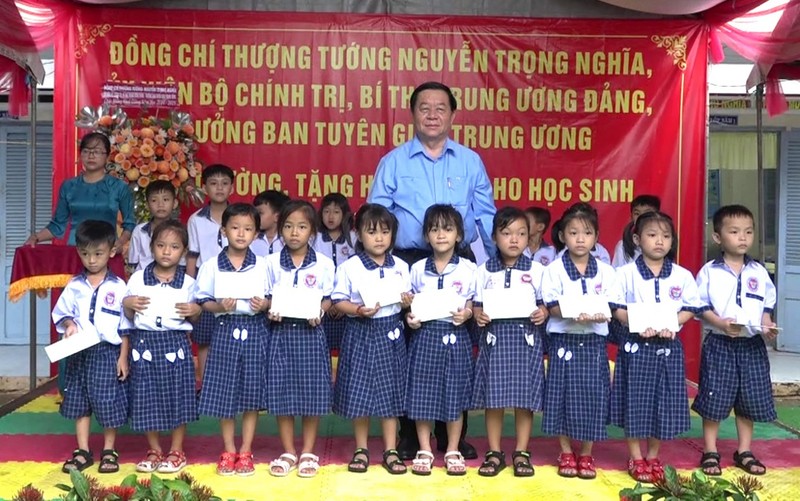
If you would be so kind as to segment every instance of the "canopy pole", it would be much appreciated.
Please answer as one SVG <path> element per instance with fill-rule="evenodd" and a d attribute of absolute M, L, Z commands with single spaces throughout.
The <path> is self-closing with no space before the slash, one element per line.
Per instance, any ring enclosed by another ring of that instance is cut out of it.
<path fill-rule="evenodd" d="M 765 196 L 764 192 L 765 184 L 763 164 L 763 118 L 764 96 L 764 82 L 757 84 L 756 91 L 756 117 L 757 139 L 757 194 L 758 216 L 757 226 L 758 242 L 758 258 L 762 263 L 766 263 L 765 232 L 766 234 L 766 219 Z"/>
<path fill-rule="evenodd" d="M 30 162 L 30 190 L 29 207 L 31 234 L 36 233 L 36 164 L 38 92 L 36 79 L 30 76 L 31 86 L 30 136 L 31 137 L 30 144 L 31 146 L 29 154 Z M 30 299 L 29 320 L 29 388 L 32 392 L 37 386 L 37 307 L 37 297 L 34 290 L 29 293 Z"/>

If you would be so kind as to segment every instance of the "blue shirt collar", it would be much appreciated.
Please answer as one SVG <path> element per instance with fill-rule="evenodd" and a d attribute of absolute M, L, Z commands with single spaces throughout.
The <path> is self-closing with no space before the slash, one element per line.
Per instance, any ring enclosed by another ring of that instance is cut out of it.
<path fill-rule="evenodd" d="M 323 242 L 329 242 L 333 241 L 336 244 L 340 245 L 345 243 L 345 235 L 343 231 L 338 238 L 334 241 L 330 236 L 327 230 L 322 230 L 324 231 L 319 232 Z"/>
<path fill-rule="evenodd" d="M 285 246 L 280 252 L 280 266 L 288 271 L 296 268 L 291 257 L 290 250 Z M 306 255 L 301 264 L 297 269 L 303 269 L 316 263 L 316 253 L 312 247 L 308 246 Z"/>
<path fill-rule="evenodd" d="M 495 256 L 486 261 L 486 270 L 491 273 L 500 272 L 507 268 L 515 269 L 521 271 L 530 271 L 532 262 L 531 259 L 524 255 L 520 255 L 514 265 L 510 267 L 506 266 L 498 254 L 495 255 Z"/>
<path fill-rule="evenodd" d="M 725 264 L 724 259 L 724 253 L 721 253 L 714 259 L 713 264 L 716 265 L 723 265 Z M 750 264 L 751 262 L 755 262 L 756 260 L 748 255 L 746 254 L 744 257 L 744 265 L 746 266 Z"/>
<path fill-rule="evenodd" d="M 584 278 L 592 278 L 597 275 L 598 271 L 597 261 L 595 257 L 590 254 L 585 274 L 581 275 L 571 258 L 568 249 L 562 256 L 562 262 L 569 279 L 575 281 Z"/>
<path fill-rule="evenodd" d="M 425 268 L 425 272 L 429 274 L 436 275 L 440 275 L 436 268 L 434 256 L 426 258 Z M 459 262 L 459 256 L 454 252 L 449 261 L 448 266 L 451 264 L 457 265 Z M 447 265 L 444 270 L 447 271 Z"/>
<path fill-rule="evenodd" d="M 149 286 L 154 286 L 161 285 L 170 286 L 176 289 L 182 289 L 185 275 L 185 266 L 178 265 L 176 269 L 173 279 L 169 282 L 163 284 L 155 277 L 154 270 L 156 263 L 152 262 L 145 268 L 143 273 L 144 285 Z"/>
<path fill-rule="evenodd" d="M 423 154 L 427 156 L 426 150 L 419 139 L 416 134 L 415 134 L 410 146 L 409 153 L 409 158 L 413 157 L 419 154 Z M 446 154 L 455 152 L 454 141 L 448 137 L 443 148 L 442 157 Z"/>
<path fill-rule="evenodd" d="M 118 280 L 122 280 L 108 267 L 103 281 L 103 282 L 111 280 L 117 281 Z M 78 276 L 80 278 L 88 283 L 88 278 L 85 267 Z"/>
<path fill-rule="evenodd" d="M 643 256 L 640 255 L 635 259 L 636 267 L 643 279 L 650 280 L 655 278 L 664 279 L 670 277 L 672 270 L 672 261 L 668 258 L 664 259 L 661 270 L 658 276 L 656 277 L 650 268 L 645 264 Z"/>
<path fill-rule="evenodd" d="M 147 235 L 151 235 L 152 220 L 147 222 L 141 227 L 141 231 Z"/>
<path fill-rule="evenodd" d="M 367 270 L 373 270 L 381 268 L 382 266 L 377 264 L 365 251 L 357 253 L 357 254 L 363 265 Z M 394 267 L 395 262 L 391 253 L 386 253 L 384 262 L 383 267 Z"/>
<path fill-rule="evenodd" d="M 219 254 L 217 258 L 218 268 L 220 271 L 227 272 L 235 272 L 237 271 L 233 265 L 230 260 L 227 254 L 228 246 L 225 246 Z M 241 269 L 239 271 L 244 271 L 255 265 L 256 261 L 256 256 L 248 247 Z"/>

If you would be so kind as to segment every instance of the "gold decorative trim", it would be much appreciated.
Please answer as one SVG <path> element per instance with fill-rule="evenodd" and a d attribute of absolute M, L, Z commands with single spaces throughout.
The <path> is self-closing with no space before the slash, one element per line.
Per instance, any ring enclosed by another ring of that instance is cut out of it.
<path fill-rule="evenodd" d="M 113 25 L 107 24 L 100 25 L 80 25 L 78 29 L 78 46 L 75 51 L 75 57 L 79 60 L 83 55 L 88 54 L 89 46 L 94 45 L 97 38 L 100 37 L 105 37 L 106 34 L 111 31 Z"/>
<path fill-rule="evenodd" d="M 687 66 L 686 58 L 687 40 L 687 36 L 672 35 L 670 36 L 663 36 L 653 35 L 650 40 L 660 48 L 665 48 L 668 55 L 672 56 L 674 65 L 678 66 L 681 71 L 685 70 Z"/>

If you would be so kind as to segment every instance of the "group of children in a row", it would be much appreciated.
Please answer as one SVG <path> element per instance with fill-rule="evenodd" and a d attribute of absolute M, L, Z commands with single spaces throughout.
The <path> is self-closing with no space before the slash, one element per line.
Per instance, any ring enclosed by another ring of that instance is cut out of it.
<path fill-rule="evenodd" d="M 228 204 L 234 173 L 225 166 L 211 166 L 202 173 L 210 203 L 190 218 L 188 230 L 168 217 L 176 205 L 165 197 L 162 210 L 150 203 L 151 226 L 134 230 L 131 261 L 140 267 L 127 284 L 106 270 L 115 234 L 110 225 L 88 221 L 79 228 L 76 245 L 86 270 L 68 285 L 53 313 L 53 321 L 65 335 L 94 328 L 104 342 L 69 358 L 62 415 L 77 420 L 78 449 L 64 467 L 84 469 L 93 462 L 88 450 L 89 416 L 93 411 L 105 432 L 100 472 L 118 470 L 113 431 L 130 419 L 133 430 L 145 432 L 150 448 L 137 470 L 175 472 L 187 465 L 183 445 L 186 424 L 201 414 L 220 418 L 224 448 L 216 469 L 220 475 L 251 475 L 254 471 L 252 448 L 258 414 L 262 409 L 276 415 L 283 454 L 269 464 L 271 475 L 315 476 L 320 466 L 314 448 L 320 417 L 331 411 L 354 422 L 356 449 L 347 469 L 361 473 L 369 467 L 367 440 L 370 416 L 381 419 L 384 444 L 382 464 L 393 475 L 407 472 L 396 451 L 396 416 L 416 419 L 421 448 L 411 466 L 412 473 L 429 474 L 434 460 L 429 439 L 433 420 L 447 421 L 448 447 L 443 461 L 449 475 L 462 475 L 467 471 L 458 447 L 464 409 L 485 409 L 489 449 L 478 474 L 493 477 L 507 465 L 500 446 L 504 409 L 515 409 L 517 442 L 511 462 L 516 476 L 534 475 L 528 448 L 534 412 L 543 411 L 542 432 L 559 437 L 558 474 L 567 477 L 595 478 L 592 442 L 606 438 L 606 424 L 624 427 L 630 450 L 629 473 L 639 481 L 650 481 L 664 472 L 658 457 L 660 441 L 671 439 L 690 428 L 682 345 L 672 330 L 629 333 L 626 306 L 636 302 L 673 304 L 680 324 L 701 315 L 708 333 L 703 346 L 700 389 L 693 408 L 704 417 L 706 449 L 701 462 L 707 473 L 720 474 L 716 442 L 717 425 L 734 408 L 741 439 L 734 462 L 755 475 L 766 471 L 748 449 L 754 421 L 775 420 L 765 344 L 758 332 L 775 335 L 770 315 L 776 294 L 765 268 L 745 255 L 753 239 L 753 217 L 743 206 L 724 207 L 714 216 L 714 239 L 722 246 L 722 256 L 704 266 L 696 279 L 673 261 L 678 241 L 671 218 L 655 209 L 635 218 L 626 232 L 632 262 L 615 269 L 595 257 L 598 232 L 597 211 L 583 202 L 570 207 L 555 226 L 564 251 L 537 261 L 547 222 L 510 206 L 497 211 L 491 235 L 499 251 L 479 266 L 459 256 L 464 222 L 454 208 L 438 204 L 426 210 L 423 231 L 433 256 L 408 264 L 391 254 L 397 221 L 383 206 L 366 204 L 357 212 L 351 234 L 346 199 L 337 194 L 324 199 L 319 215 L 307 201 L 288 201 L 274 193 L 260 194 L 252 204 Z M 482 307 L 486 289 L 513 288 L 534 298 L 538 307 L 526 318 L 491 320 Z M 465 302 L 446 319 L 419 322 L 408 309 L 417 292 L 451 287 Z M 321 290 L 320 312 L 313 318 L 286 318 L 270 307 L 274 294 L 287 286 Z M 563 318 L 559 298 L 596 294 L 608 298 L 615 322 L 601 314 Z M 400 302 L 386 306 L 365 304 L 360 293 L 387 278 L 404 284 Z M 183 293 L 170 318 L 147 314 L 152 287 L 170 287 Z M 247 298 L 216 297 L 215 285 L 234 273 L 238 284 L 263 284 L 263 294 Z M 197 403 L 188 330 L 199 347 L 203 386 Z M 606 352 L 607 339 L 620 345 L 612 388 Z M 302 419 L 303 439 L 299 459 L 294 442 L 294 417 Z M 331 380 L 330 345 L 340 348 L 335 387 Z M 165 455 L 158 441 L 158 431 L 172 430 L 172 445 Z M 242 444 L 234 445 L 234 419 L 242 414 Z M 150 185 L 147 203 L 173 191 Z M 478 358 L 473 362 L 471 333 L 478 339 Z M 413 332 L 406 347 L 403 321 Z M 647 439 L 647 452 L 641 453 L 639 439 Z M 147 265 L 144 251 L 148 246 L 153 258 Z M 572 440 L 581 441 L 577 454 L 573 453 Z M 344 332 L 341 341 L 325 332 Z M 149 236 L 146 247 L 134 241 Z"/>

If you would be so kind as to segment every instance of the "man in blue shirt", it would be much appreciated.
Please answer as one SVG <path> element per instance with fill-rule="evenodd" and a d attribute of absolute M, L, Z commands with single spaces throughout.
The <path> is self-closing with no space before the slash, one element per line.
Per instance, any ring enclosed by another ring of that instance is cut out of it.
<path fill-rule="evenodd" d="M 465 239 L 459 253 L 475 261 L 469 246 L 480 236 L 489 256 L 494 255 L 494 245 L 490 236 L 495 212 L 492 186 L 483 163 L 478 154 L 468 148 L 453 141 L 449 136 L 456 113 L 457 102 L 449 87 L 439 82 L 428 82 L 416 87 L 410 98 L 410 108 L 414 125 L 415 135 L 413 139 L 389 152 L 379 163 L 367 201 L 384 205 L 397 217 L 399 225 L 393 253 L 410 264 L 432 255 L 432 250 L 424 239 L 422 228 L 425 211 L 433 204 L 450 204 L 460 212 L 464 221 Z M 413 459 L 419 445 L 412 421 L 401 417 L 399 452 L 402 459 Z M 463 440 L 467 427 L 467 418 L 465 414 L 459 450 L 466 459 L 477 458 L 476 449 Z M 437 449 L 446 450 L 446 433 L 444 423 L 436 422 Z"/>

